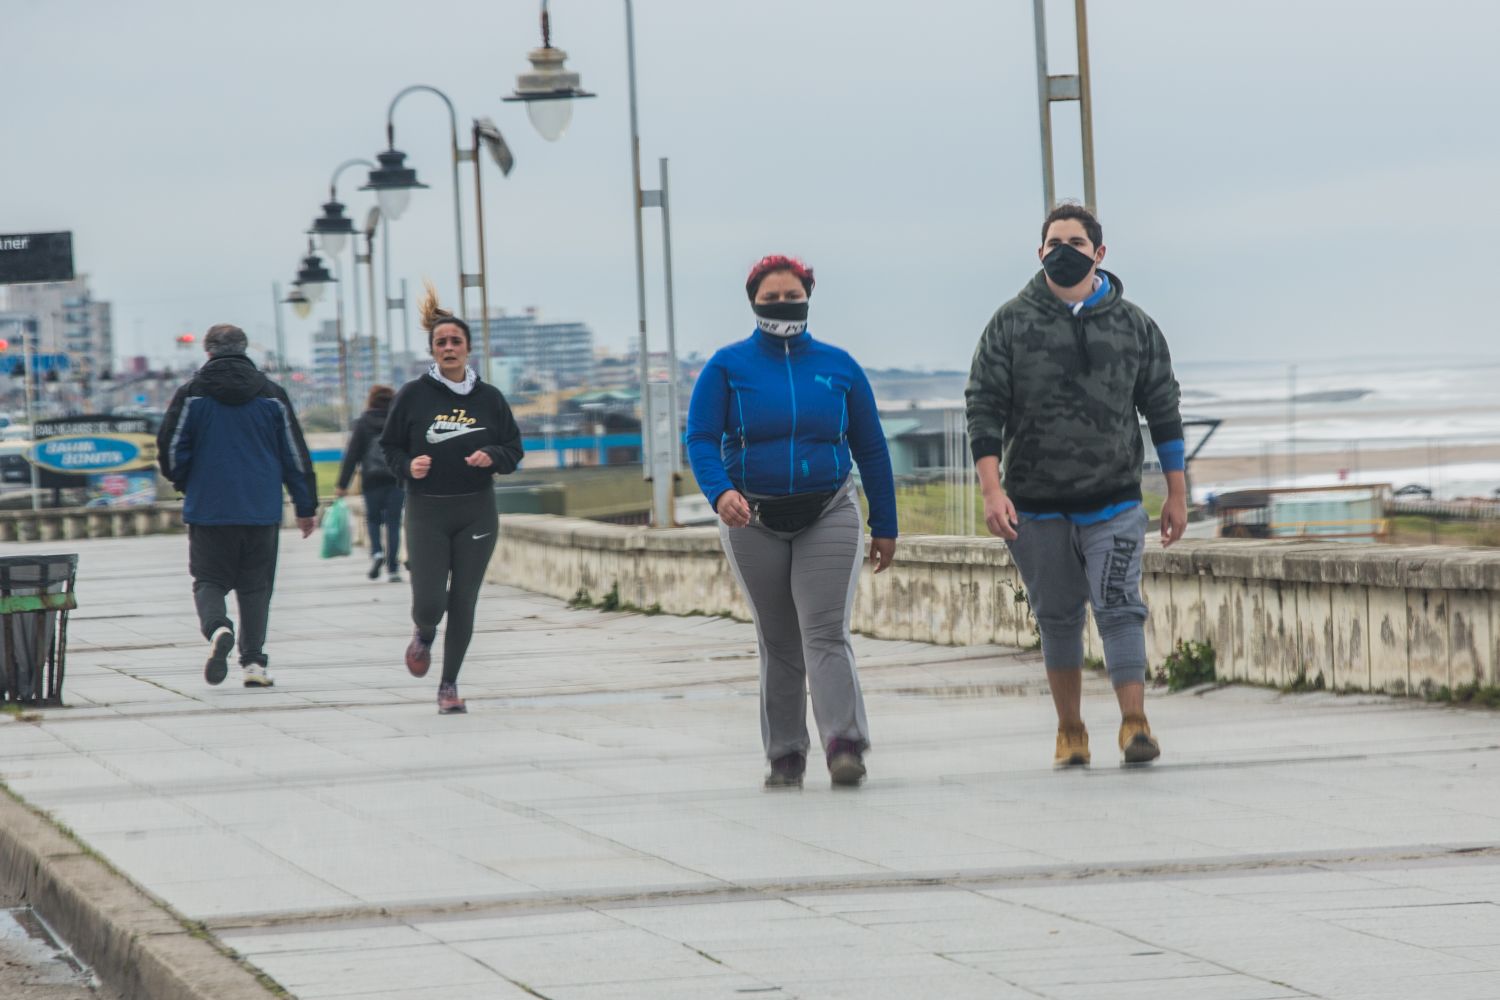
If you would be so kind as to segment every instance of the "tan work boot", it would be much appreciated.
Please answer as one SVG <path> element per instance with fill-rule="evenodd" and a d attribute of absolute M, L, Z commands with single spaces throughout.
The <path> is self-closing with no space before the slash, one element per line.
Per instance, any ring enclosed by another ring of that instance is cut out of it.
<path fill-rule="evenodd" d="M 1123 754 L 1123 761 L 1128 764 L 1142 764 L 1151 762 L 1160 756 L 1160 748 L 1156 739 L 1152 736 L 1149 724 L 1143 715 L 1133 715 L 1124 717 L 1119 734 L 1119 744 Z"/>
<path fill-rule="evenodd" d="M 1091 758 L 1086 727 L 1081 724 L 1074 726 L 1059 726 L 1057 734 L 1054 767 L 1086 766 L 1090 763 Z"/>

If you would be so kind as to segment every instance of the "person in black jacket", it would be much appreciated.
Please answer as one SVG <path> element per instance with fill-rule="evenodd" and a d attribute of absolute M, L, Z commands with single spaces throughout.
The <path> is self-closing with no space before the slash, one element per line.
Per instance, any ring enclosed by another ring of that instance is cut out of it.
<path fill-rule="evenodd" d="M 359 470 L 372 558 L 368 579 L 377 580 L 384 564 L 390 583 L 400 582 L 399 563 L 401 523 L 404 494 L 397 479 L 388 466 L 380 440 L 395 391 L 388 385 L 374 385 L 369 392 L 365 411 L 352 425 L 335 490 L 336 496 L 344 498 L 355 471 Z"/>
<path fill-rule="evenodd" d="M 228 654 L 235 644 L 236 632 L 226 610 L 227 591 L 235 590 L 240 613 L 239 649 L 245 687 L 271 687 L 264 650 L 283 512 L 282 487 L 292 496 L 297 525 L 305 539 L 313 532 L 317 498 L 315 474 L 297 417 L 283 389 L 264 375 L 245 354 L 249 341 L 241 328 L 219 323 L 208 330 L 203 343 L 209 359 L 191 381 L 176 392 L 157 435 L 158 459 L 162 472 L 186 498 L 182 514 L 189 530 L 189 563 L 195 602 L 203 634 L 212 644 L 204 678 L 214 686 L 226 679 Z"/>
<path fill-rule="evenodd" d="M 472 634 L 478 592 L 495 545 L 498 522 L 492 485 L 493 475 L 513 473 L 524 455 L 520 433 L 508 404 L 498 389 L 481 381 L 468 362 L 472 341 L 467 323 L 439 307 L 435 289 L 429 282 L 420 312 L 435 362 L 425 375 L 404 385 L 395 398 L 381 438 L 388 466 L 404 481 L 407 494 L 406 529 L 415 631 L 404 657 L 410 674 L 421 678 L 428 672 L 437 626 L 446 612 L 447 624 L 438 706 L 440 715 L 466 711 L 455 684 Z"/>

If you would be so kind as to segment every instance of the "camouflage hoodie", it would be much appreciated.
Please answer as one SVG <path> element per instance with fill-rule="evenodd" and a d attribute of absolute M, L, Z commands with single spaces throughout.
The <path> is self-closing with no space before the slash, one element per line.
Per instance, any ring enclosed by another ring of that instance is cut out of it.
<path fill-rule="evenodd" d="M 1140 478 L 1144 449 L 1137 412 L 1144 416 L 1156 444 L 1183 438 L 1178 388 L 1164 336 L 1146 312 L 1124 299 L 1121 280 L 1106 272 L 1111 287 L 1102 300 L 1077 316 L 1051 291 L 1041 270 L 1015 298 L 1001 306 L 985 328 L 973 358 L 966 394 L 967 420 L 974 458 L 1003 455 L 1002 482 L 1018 508 L 1032 512 L 1084 512 L 1140 497 Z"/>

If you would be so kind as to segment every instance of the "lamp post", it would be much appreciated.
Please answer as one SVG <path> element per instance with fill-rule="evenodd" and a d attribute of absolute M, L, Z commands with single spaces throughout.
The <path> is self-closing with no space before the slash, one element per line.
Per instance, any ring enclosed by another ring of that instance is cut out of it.
<path fill-rule="evenodd" d="M 327 270 L 317 256 L 310 236 L 308 242 L 308 252 L 297 274 L 296 289 L 307 302 L 308 312 L 322 298 L 326 286 L 336 283 L 337 278 Z M 335 294 L 336 312 L 336 331 L 339 372 L 341 423 L 347 423 L 350 406 L 348 394 L 348 380 L 343 323 L 343 309 L 342 296 Z M 333 261 L 337 268 L 337 259 Z"/>
<path fill-rule="evenodd" d="M 643 462 L 645 477 L 652 482 L 652 523 L 660 528 L 674 525 L 673 487 L 680 465 L 677 370 L 671 296 L 670 241 L 666 159 L 661 160 L 661 188 L 651 192 L 642 189 L 633 8 L 633 0 L 625 0 L 634 244 L 638 330 L 638 377 L 641 395 Z M 542 0 L 543 47 L 529 54 L 534 72 L 519 75 L 515 94 L 505 99 L 527 101 L 532 120 L 544 138 L 556 138 L 549 131 L 560 135 L 571 114 L 571 99 L 594 96 L 578 89 L 578 75 L 563 71 L 564 52 L 551 48 L 548 1 Z M 669 384 L 653 387 L 649 377 L 649 342 L 647 330 L 643 225 L 642 211 L 646 207 L 661 207 L 663 216 L 668 312 Z M 665 396 L 660 402 L 667 410 L 667 426 L 658 429 L 653 395 Z"/>
<path fill-rule="evenodd" d="M 351 271 L 351 288 L 355 317 L 355 337 L 364 329 L 358 277 L 360 263 L 371 263 L 370 327 L 366 332 L 370 339 L 371 373 L 372 382 L 379 382 L 378 321 L 374 307 L 373 286 L 372 239 L 369 252 L 363 258 L 359 253 L 357 233 L 352 221 L 344 213 L 344 205 L 338 201 L 337 186 L 339 178 L 346 169 L 358 166 L 373 171 L 379 169 L 368 160 L 355 158 L 345 161 L 334 170 L 329 185 L 329 201 L 323 205 L 324 214 L 314 221 L 310 233 L 317 236 L 322 249 L 334 260 L 348 244 L 353 264 Z M 379 216 L 377 208 L 371 220 L 378 222 Z M 387 331 L 389 335 L 389 323 L 387 314 Z"/>
<path fill-rule="evenodd" d="M 383 214 L 390 220 L 398 219 L 408 204 L 411 191 L 428 187 L 417 180 L 416 171 L 405 166 L 405 154 L 394 147 L 394 113 L 401 100 L 415 92 L 431 93 L 441 99 L 448 110 L 455 224 L 455 245 L 459 276 L 459 313 L 466 313 L 466 290 L 474 286 L 480 289 L 483 332 L 483 351 L 486 362 L 490 355 L 487 286 L 485 267 L 482 192 L 478 153 L 482 144 L 507 176 L 515 162 L 498 129 L 490 119 L 475 120 L 472 132 L 473 146 L 466 149 L 459 146 L 456 108 L 450 98 L 438 88 L 423 83 L 404 88 L 391 100 L 387 116 L 387 150 L 377 155 L 381 166 L 371 170 L 365 189 L 376 191 Z M 459 164 L 470 161 L 475 163 L 475 190 L 480 266 L 479 273 L 470 274 L 465 267 Z"/>

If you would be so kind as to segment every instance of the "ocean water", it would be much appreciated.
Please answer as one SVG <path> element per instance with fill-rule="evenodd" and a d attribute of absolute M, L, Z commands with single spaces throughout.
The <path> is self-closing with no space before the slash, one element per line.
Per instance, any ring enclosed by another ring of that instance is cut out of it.
<path fill-rule="evenodd" d="M 1300 455 L 1345 453 L 1346 476 L 1372 482 L 1417 483 L 1432 489 L 1440 497 L 1487 496 L 1500 487 L 1500 462 L 1481 462 L 1448 454 L 1454 446 L 1500 444 L 1500 356 L 1415 359 L 1378 358 L 1298 362 L 1293 379 L 1286 362 L 1177 362 L 1175 367 L 1183 392 L 1184 418 L 1203 417 L 1222 421 L 1201 452 L 1202 457 L 1268 457 L 1277 468 L 1290 446 Z M 926 407 L 962 407 L 963 377 L 936 375 L 915 379 L 873 381 L 882 410 L 915 404 Z M 1397 449 L 1421 449 L 1428 460 L 1422 465 L 1379 455 Z M 1340 481 L 1337 473 L 1298 475 L 1297 485 L 1324 485 Z M 1255 485 L 1260 480 L 1239 480 L 1214 485 Z M 1204 431 L 1190 428 L 1188 435 L 1191 446 Z"/>

